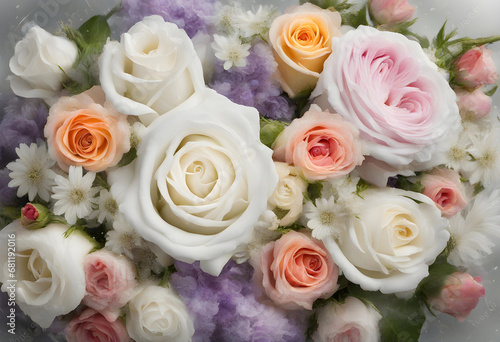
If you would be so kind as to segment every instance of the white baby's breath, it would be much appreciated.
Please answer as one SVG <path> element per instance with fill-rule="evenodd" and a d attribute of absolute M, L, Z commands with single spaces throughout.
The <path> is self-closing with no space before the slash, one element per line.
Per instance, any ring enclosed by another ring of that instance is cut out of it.
<path fill-rule="evenodd" d="M 49 201 L 50 197 L 51 189 L 54 184 L 55 172 L 51 169 L 56 162 L 50 158 L 45 143 L 39 145 L 32 143 L 29 147 L 25 144 L 21 144 L 15 149 L 19 158 L 7 165 L 7 169 L 13 172 L 8 173 L 12 179 L 8 184 L 9 187 L 18 187 L 17 196 L 21 197 L 27 194 L 29 201 L 33 201 L 37 195 L 45 201 Z"/>
<path fill-rule="evenodd" d="M 484 256 L 492 253 L 492 248 L 496 245 L 491 236 L 500 236 L 500 188 L 494 186 L 493 190 L 485 190 L 476 196 L 466 209 L 460 214 L 453 216 L 450 220 L 449 230 L 451 235 L 448 246 L 450 250 L 448 258 L 450 262 L 457 266 L 466 266 L 479 263 Z"/>
<path fill-rule="evenodd" d="M 348 227 L 352 222 L 354 216 L 350 208 L 346 206 L 343 202 L 336 202 L 333 196 L 328 199 L 324 198 L 320 198 L 316 199 L 315 204 L 309 202 L 304 205 L 303 220 L 308 228 L 312 230 L 312 237 L 318 239 L 322 239 L 328 236 L 332 236 L 336 239 L 340 236 L 340 232 Z"/>
<path fill-rule="evenodd" d="M 214 25 L 217 29 L 217 31 L 222 33 L 231 34 L 235 33 L 237 24 L 236 21 L 243 13 L 240 3 L 236 3 L 231 6 L 226 5 L 222 6 L 217 2 L 215 10 L 216 14 L 213 21 Z"/>
<path fill-rule="evenodd" d="M 214 34 L 214 42 L 212 46 L 216 52 L 215 55 L 217 58 L 224 61 L 223 69 L 227 70 L 234 66 L 239 67 L 243 67 L 247 65 L 247 60 L 246 58 L 249 54 L 248 50 L 250 49 L 251 45 L 249 44 L 244 44 L 240 41 L 239 37 L 235 35 L 228 37 L 223 36 Z"/>
<path fill-rule="evenodd" d="M 84 218 L 92 213 L 93 208 L 92 207 L 94 197 L 99 189 L 91 187 L 96 176 L 96 173 L 87 172 L 84 176 L 82 166 L 70 166 L 69 170 L 68 179 L 60 175 L 56 176 L 55 181 L 57 185 L 53 187 L 53 193 L 52 197 L 55 201 L 53 212 L 57 215 L 63 215 L 69 224 L 75 224 L 78 218 Z"/>
<path fill-rule="evenodd" d="M 106 238 L 106 242 L 105 246 L 111 251 L 117 254 L 122 254 L 126 255 L 129 259 L 134 259 L 133 250 L 137 248 L 141 248 L 145 246 L 145 243 L 141 236 L 127 223 L 123 217 L 120 217 L 113 222 L 113 229 L 107 232 Z"/>
<path fill-rule="evenodd" d="M 276 16 L 276 11 L 270 6 L 264 6 L 260 5 L 256 12 L 250 11 L 238 13 L 235 19 L 235 25 L 240 31 L 241 36 L 245 38 L 249 38 L 258 35 L 262 36 L 266 35 L 272 22 Z"/>
<path fill-rule="evenodd" d="M 93 202 L 99 206 L 92 215 L 92 219 L 93 218 L 97 217 L 97 222 L 102 223 L 105 221 L 112 222 L 118 212 L 118 205 L 116 201 L 109 192 L 108 190 L 102 189 L 99 194 L 99 195 Z"/>

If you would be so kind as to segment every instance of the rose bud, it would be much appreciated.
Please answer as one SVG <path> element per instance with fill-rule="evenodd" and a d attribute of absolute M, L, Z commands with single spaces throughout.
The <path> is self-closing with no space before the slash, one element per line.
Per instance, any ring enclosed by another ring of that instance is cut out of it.
<path fill-rule="evenodd" d="M 473 121 L 478 120 L 486 116 L 490 113 L 492 105 L 492 101 L 491 97 L 485 94 L 481 89 L 482 88 L 478 88 L 471 92 L 465 90 L 461 90 L 455 91 L 458 97 L 457 104 L 459 108 L 462 118 L 466 120 Z"/>
<path fill-rule="evenodd" d="M 460 84 L 470 88 L 475 88 L 482 85 L 496 83 L 497 79 L 497 72 L 492 56 L 492 52 L 484 47 L 484 45 L 479 47 L 471 49 L 464 53 L 455 63 L 457 73 L 455 77 L 455 81 Z"/>
<path fill-rule="evenodd" d="M 485 289 L 483 285 L 479 283 L 482 279 L 479 277 L 473 277 L 466 273 L 455 272 L 448 277 L 440 293 L 435 297 L 429 299 L 428 303 L 437 310 L 455 317 L 458 321 L 463 322 L 478 303 L 479 299 L 485 295 Z"/>
<path fill-rule="evenodd" d="M 456 171 L 448 169 L 435 169 L 422 177 L 421 182 L 424 187 L 423 194 L 432 199 L 444 217 L 451 217 L 464 209 L 467 204 L 467 197 L 465 193 L 465 188 L 462 183 L 459 175 Z"/>
<path fill-rule="evenodd" d="M 39 204 L 27 203 L 21 210 L 21 225 L 30 230 L 39 229 L 45 227 L 50 222 L 51 218 L 51 213 L 49 209 L 43 205 Z"/>
<path fill-rule="evenodd" d="M 368 6 L 369 4 L 369 10 L 372 17 L 378 24 L 394 24 L 404 22 L 409 20 L 414 16 L 415 8 L 408 3 L 408 0 L 370 0 Z"/>

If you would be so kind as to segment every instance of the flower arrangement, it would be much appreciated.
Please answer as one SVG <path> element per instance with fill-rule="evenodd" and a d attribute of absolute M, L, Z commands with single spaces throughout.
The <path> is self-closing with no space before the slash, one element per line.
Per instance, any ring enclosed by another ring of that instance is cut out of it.
<path fill-rule="evenodd" d="M 427 314 L 446 313 L 463 322 L 486 293 L 480 278 L 466 271 L 492 253 L 500 228 L 500 122 L 491 105 L 498 75 L 487 46 L 500 38 L 456 38 L 443 27 L 431 42 L 412 31 L 415 9 L 407 0 L 361 0 L 356 4 L 335 0 L 302 1 L 281 13 L 268 5 L 246 10 L 241 3 L 225 5 L 209 0 L 173 0 L 151 1 L 125 0 L 109 13 L 94 16 L 77 28 L 65 23 L 57 34 L 34 25 L 17 44 L 10 62 L 10 85 L 15 96 L 4 98 L 0 143 L 1 231 L 0 282 L 9 299 L 8 333 L 16 333 L 16 318 L 27 316 L 42 328 L 70 341 L 418 341 Z"/>

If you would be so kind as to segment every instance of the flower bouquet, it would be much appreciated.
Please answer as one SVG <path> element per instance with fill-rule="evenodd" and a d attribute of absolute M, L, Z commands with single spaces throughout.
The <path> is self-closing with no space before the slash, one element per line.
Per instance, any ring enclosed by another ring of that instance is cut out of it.
<path fill-rule="evenodd" d="M 500 121 L 490 99 L 496 89 L 497 73 L 489 46 L 500 37 L 460 38 L 445 25 L 429 39 L 415 30 L 415 7 L 406 0 L 378 0 L 360 1 L 320 0 L 293 2 L 284 12 L 267 5 L 247 9 L 243 3 L 224 4 L 210 0 L 173 0 L 151 1 L 124 0 L 118 6 L 78 24 L 62 21 L 58 30 L 47 31 L 35 20 L 25 28 L 9 61 L 9 85 L 15 95 L 3 94 L 0 145 L 0 244 L 0 275 L 6 338 L 27 337 L 22 327 L 28 321 L 54 341 L 419 341 L 425 321 L 447 314 L 462 323 L 486 293 L 481 277 L 473 272 L 494 250 L 500 227 Z"/>

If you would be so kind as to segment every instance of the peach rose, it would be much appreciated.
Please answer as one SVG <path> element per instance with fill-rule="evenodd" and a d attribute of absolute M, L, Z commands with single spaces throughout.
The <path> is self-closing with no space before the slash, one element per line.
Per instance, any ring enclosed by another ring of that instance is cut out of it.
<path fill-rule="evenodd" d="M 471 49 L 464 53 L 458 60 L 455 65 L 458 72 L 455 79 L 458 83 L 470 88 L 474 88 L 483 85 L 496 83 L 497 79 L 497 71 L 492 56 L 492 51 L 487 49 L 486 49 L 484 45 L 479 47 Z"/>
<path fill-rule="evenodd" d="M 473 277 L 466 273 L 455 272 L 448 277 L 439 295 L 430 299 L 428 304 L 441 312 L 446 313 L 456 318 L 458 321 L 463 322 L 474 308 L 478 305 L 479 299 L 485 295 L 485 288 L 481 283 L 480 285 L 481 277 Z"/>
<path fill-rule="evenodd" d="M 338 269 L 321 241 L 315 240 L 302 233 L 290 231 L 277 240 L 266 245 L 259 254 L 252 257 L 251 262 L 255 269 L 255 281 L 263 286 L 265 292 L 274 303 L 286 309 L 304 309 L 312 310 L 313 303 L 316 299 L 329 297 L 337 290 Z"/>
<path fill-rule="evenodd" d="M 340 35 L 341 18 L 339 13 L 323 9 L 310 3 L 305 4 L 288 9 L 286 13 L 276 18 L 271 25 L 269 33 L 270 41 L 278 67 L 279 75 L 276 76 L 283 89 L 290 97 L 294 97 L 301 91 L 314 88 L 323 69 L 323 64 L 331 52 L 332 38 Z"/>
<path fill-rule="evenodd" d="M 86 256 L 83 263 L 86 281 L 86 294 L 83 300 L 84 304 L 104 314 L 107 319 L 113 320 L 117 318 L 119 314 L 119 308 L 123 307 L 130 299 L 135 283 L 135 274 L 133 266 L 129 260 L 123 256 L 120 256 L 106 250 L 100 250 Z"/>
<path fill-rule="evenodd" d="M 49 151 L 51 156 L 63 170 L 68 171 L 70 165 L 81 166 L 89 171 L 96 172 L 102 171 L 111 166 L 115 166 L 130 148 L 130 128 L 126 116 L 116 111 L 110 103 L 106 101 L 104 93 L 100 87 L 96 86 L 85 92 L 71 97 L 63 97 L 54 105 L 50 109 L 44 134 L 47 139 Z"/>
<path fill-rule="evenodd" d="M 410 20 L 413 16 L 415 12 L 415 7 L 414 7 L 408 3 L 408 0 L 369 0 L 369 10 L 371 15 L 375 21 L 379 24 L 395 24 Z"/>
<path fill-rule="evenodd" d="M 310 180 L 321 180 L 345 175 L 352 171 L 356 166 L 361 164 L 364 159 L 358 131 L 353 125 L 345 121 L 338 114 L 332 114 L 327 111 L 323 112 L 318 106 L 312 105 L 310 109 L 302 118 L 293 120 L 291 124 L 279 135 L 273 146 L 274 152 L 273 159 L 297 166 L 302 170 L 304 177 Z"/>
<path fill-rule="evenodd" d="M 464 209 L 467 204 L 467 199 L 464 187 L 457 172 L 449 169 L 435 169 L 422 177 L 421 182 L 424 187 L 423 194 L 430 198 L 442 212 L 442 215 L 446 217 L 451 217 Z"/>
<path fill-rule="evenodd" d="M 65 330 L 67 342 L 85 342 L 89 341 L 100 342 L 128 342 L 130 339 L 125 326 L 120 319 L 109 321 L 100 313 L 92 309 L 88 308 L 79 315 L 69 322 Z"/>
<path fill-rule="evenodd" d="M 486 116 L 490 113 L 492 105 L 492 101 L 491 97 L 486 95 L 481 89 L 482 88 L 478 88 L 471 92 L 463 89 L 456 91 L 458 97 L 457 104 L 459 108 L 462 118 L 469 120 L 478 120 Z"/>

